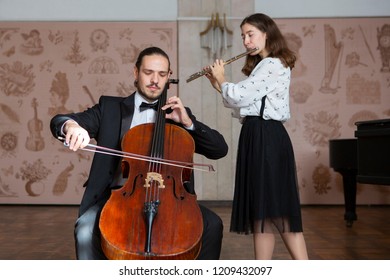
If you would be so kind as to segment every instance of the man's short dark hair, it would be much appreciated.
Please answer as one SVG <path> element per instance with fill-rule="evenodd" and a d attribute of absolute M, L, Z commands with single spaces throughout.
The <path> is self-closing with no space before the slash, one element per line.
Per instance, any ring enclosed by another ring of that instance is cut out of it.
<path fill-rule="evenodd" d="M 170 63 L 169 56 L 161 49 L 157 47 L 150 47 L 141 51 L 140 54 L 139 54 L 136 62 L 135 65 L 139 71 L 144 55 L 145 56 L 156 55 L 160 55 L 164 57 L 168 60 L 168 71 L 170 71 Z"/>

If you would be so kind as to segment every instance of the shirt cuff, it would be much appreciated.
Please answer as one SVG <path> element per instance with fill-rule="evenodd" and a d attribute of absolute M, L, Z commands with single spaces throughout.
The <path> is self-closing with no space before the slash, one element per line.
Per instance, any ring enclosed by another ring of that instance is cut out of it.
<path fill-rule="evenodd" d="M 185 129 L 188 130 L 192 131 L 195 130 L 195 127 L 193 122 L 192 125 L 190 127 L 186 127 L 184 126 Z"/>

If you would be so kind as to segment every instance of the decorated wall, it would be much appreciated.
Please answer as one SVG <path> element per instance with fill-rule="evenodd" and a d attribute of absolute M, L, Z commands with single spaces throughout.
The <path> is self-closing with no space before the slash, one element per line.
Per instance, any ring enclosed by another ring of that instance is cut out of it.
<path fill-rule="evenodd" d="M 384 119 L 390 119 L 390 45 L 389 40 L 390 18 L 377 18 L 327 18 L 275 19 L 290 47 L 299 57 L 292 74 L 290 93 L 291 119 L 285 123 L 293 143 L 296 157 L 301 204 L 344 204 L 342 177 L 329 166 L 329 139 L 354 138 L 357 121 Z M 180 86 L 180 95 L 195 104 L 196 112 L 223 133 L 229 144 L 230 150 L 228 156 L 216 162 L 218 173 L 215 177 L 202 173 L 203 195 L 215 199 L 231 199 L 233 187 L 238 138 L 241 127 L 237 119 L 232 118 L 230 109 L 224 108 L 220 97 L 204 77 Z M 185 78 L 212 62 L 215 55 L 226 60 L 245 51 L 241 39 L 241 31 L 239 26 L 243 17 L 230 17 L 226 8 L 226 21 L 221 8 L 219 16 L 208 36 L 211 38 L 220 37 L 214 41 L 214 52 L 211 43 L 205 44 L 203 35 L 211 20 L 216 18 L 216 13 L 205 22 L 191 22 L 191 16 L 202 14 L 202 10 L 184 11 L 182 17 L 188 16 L 188 20 L 183 20 L 179 26 L 179 39 L 185 40 L 185 44 L 179 44 L 179 53 L 189 52 L 194 54 L 180 59 L 180 71 Z M 357 204 L 390 204 L 390 187 L 358 183 L 357 188 Z M 241 71 L 245 59 L 240 59 L 225 67 L 229 81 L 236 82 L 244 78 Z M 186 30 L 191 30 L 199 36 L 186 36 Z M 239 6 L 230 8 L 235 11 L 239 10 Z M 218 187 L 211 189 L 207 184 Z M 387 169 L 390 175 L 390 165 Z M 216 51 L 215 46 L 220 46 Z"/>
<path fill-rule="evenodd" d="M 296 152 L 299 182 L 302 199 L 308 203 L 344 203 L 343 196 L 342 177 L 329 167 L 329 139 L 353 138 L 357 129 L 355 122 L 369 120 L 390 119 L 390 18 L 349 18 L 347 19 L 335 19 L 297 20 L 291 22 L 287 20 L 279 20 L 278 23 L 287 39 L 290 47 L 298 54 L 299 60 L 292 72 L 291 95 L 292 120 L 285 124 L 293 140 Z M 357 204 L 390 204 L 390 188 L 374 185 L 357 184 Z M 390 166 L 387 166 L 388 173 L 390 177 Z"/>
<path fill-rule="evenodd" d="M 83 110 L 95 103 L 101 95 L 126 96 L 134 92 L 132 73 L 135 59 L 142 48 L 156 45 L 166 50 L 172 60 L 173 76 L 180 80 L 179 86 L 171 86 L 170 94 L 179 94 L 185 104 L 191 107 L 197 118 L 221 132 L 229 143 L 229 154 L 223 159 L 212 161 L 197 156 L 194 161 L 213 164 L 217 173 L 195 172 L 197 197 L 202 200 L 231 200 L 233 193 L 236 149 L 241 126 L 237 119 L 232 118 L 230 110 L 223 107 L 220 97 L 211 87 L 207 79 L 201 78 L 186 84 L 186 78 L 210 64 L 215 57 L 229 58 L 243 52 L 239 26 L 242 17 L 223 19 L 223 13 L 219 13 L 222 29 L 213 27 L 212 17 L 200 20 L 191 17 L 197 16 L 196 12 L 206 13 L 193 8 L 182 12 L 179 22 L 0 22 L 0 203 L 55 204 L 78 204 L 84 190 L 82 186 L 87 177 L 93 153 L 87 152 L 71 152 L 52 137 L 49 128 L 50 119 L 56 114 Z M 344 204 L 342 177 L 330 168 L 328 143 L 331 138 L 353 138 L 357 121 L 390 118 L 390 51 L 389 46 L 390 18 L 306 18 L 302 19 L 276 19 L 291 48 L 298 54 L 298 60 L 292 76 L 290 101 L 292 117 L 285 125 L 292 139 L 296 156 L 300 194 L 302 204 Z M 386 186 L 377 186 L 358 184 L 357 204 L 390 204 L 390 188 Z M 244 59 L 235 62 L 226 67 L 227 76 L 233 82 L 243 78 L 240 72 Z M 217 38 L 214 46 L 209 38 Z"/>
<path fill-rule="evenodd" d="M 135 91 L 133 75 L 134 64 L 140 50 L 150 46 L 159 46 L 167 52 L 171 59 L 173 72 L 177 72 L 177 51 L 176 22 L 111 22 L 1 22 L 0 27 L 0 170 L 0 203 L 9 203 L 78 204 L 84 190 L 82 186 L 88 175 L 90 165 L 93 154 L 85 151 L 74 153 L 65 148 L 60 142 L 52 137 L 49 127 L 50 119 L 56 114 L 82 111 L 96 103 L 101 95 L 128 96 Z M 177 94 L 177 88 L 172 86 L 169 94 Z"/>

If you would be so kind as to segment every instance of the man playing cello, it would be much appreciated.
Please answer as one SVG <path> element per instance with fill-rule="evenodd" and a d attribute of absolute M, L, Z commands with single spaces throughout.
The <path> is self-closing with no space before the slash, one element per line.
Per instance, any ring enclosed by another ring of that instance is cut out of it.
<path fill-rule="evenodd" d="M 96 141 L 98 146 L 106 147 L 111 149 L 120 150 L 122 138 L 128 130 L 141 124 L 155 122 L 157 112 L 152 108 L 146 109 L 140 108 L 142 103 L 157 103 L 171 75 L 169 56 L 164 51 L 156 47 L 151 47 L 143 50 L 139 55 L 134 68 L 135 85 L 137 89 L 135 93 L 127 97 L 101 96 L 97 104 L 83 112 L 57 115 L 52 118 L 50 125 L 53 136 L 57 138 L 63 137 L 70 150 L 76 151 L 87 146 L 93 137 Z M 75 242 L 77 259 L 107 259 L 101 247 L 101 235 L 99 227 L 100 214 L 104 206 L 109 199 L 112 190 L 120 188 L 123 183 L 120 157 L 95 153 L 88 179 L 85 184 L 86 188 L 80 205 L 79 216 L 75 224 Z M 223 137 L 220 133 L 197 120 L 189 108 L 185 107 L 178 96 L 169 97 L 161 110 L 170 110 L 165 116 L 168 121 L 187 130 L 195 142 L 195 152 L 211 159 L 218 159 L 224 157 L 228 151 L 228 147 Z M 222 239 L 223 226 L 220 217 L 204 206 L 200 205 L 203 222 L 203 233 L 201 239 L 201 248 L 197 259 L 219 259 Z M 190 193 L 195 193 L 193 175 L 185 185 L 186 190 Z M 179 150 L 181 143 L 177 143 Z"/>

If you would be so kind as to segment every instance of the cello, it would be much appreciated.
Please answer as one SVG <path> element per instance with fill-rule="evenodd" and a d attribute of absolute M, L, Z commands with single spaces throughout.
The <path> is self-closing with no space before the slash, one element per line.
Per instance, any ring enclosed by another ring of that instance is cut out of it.
<path fill-rule="evenodd" d="M 122 139 L 122 150 L 127 153 L 149 156 L 155 159 L 180 161 L 188 163 L 188 167 L 163 164 L 156 160 L 149 162 L 126 157 L 122 158 L 122 176 L 127 179 L 125 184 L 119 189 L 113 190 L 109 199 L 102 210 L 99 222 L 102 249 L 108 259 L 131 259 L 135 260 L 150 259 L 195 259 L 200 252 L 203 227 L 202 215 L 195 194 L 188 193 L 183 184 L 192 176 L 191 165 L 195 148 L 194 141 L 186 130 L 174 124 L 166 123 L 165 112 L 161 108 L 166 102 L 167 97 L 168 81 L 159 99 L 156 122 L 136 126 L 130 129 Z"/>

